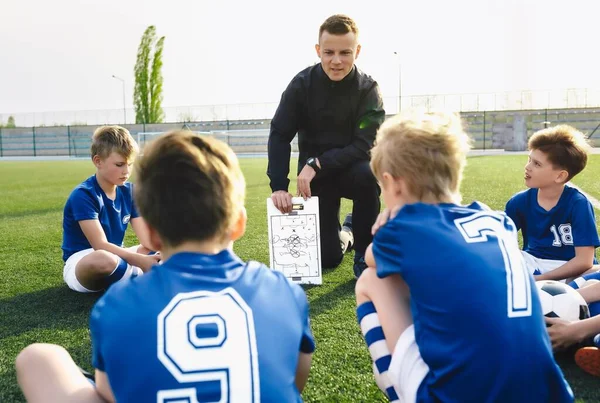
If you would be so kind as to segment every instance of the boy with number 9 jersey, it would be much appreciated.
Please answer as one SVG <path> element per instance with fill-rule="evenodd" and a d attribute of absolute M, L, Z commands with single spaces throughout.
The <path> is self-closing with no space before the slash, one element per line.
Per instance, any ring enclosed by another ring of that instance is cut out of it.
<path fill-rule="evenodd" d="M 93 349 L 92 362 L 96 370 L 94 388 L 83 376 L 65 350 L 57 346 L 40 344 L 27 347 L 17 358 L 18 381 L 29 402 L 99 401 L 146 402 L 188 401 L 275 402 L 301 401 L 300 394 L 308 378 L 314 342 L 309 323 L 307 300 L 302 288 L 288 281 L 283 275 L 256 262 L 243 262 L 232 252 L 232 243 L 245 232 L 246 216 L 244 205 L 245 183 L 235 155 L 229 147 L 215 139 L 197 136 L 189 132 L 172 132 L 155 140 L 146 151 L 137 167 L 134 196 L 141 215 L 147 221 L 151 246 L 162 253 L 163 262 L 143 276 L 114 284 L 93 308 L 90 324 Z"/>

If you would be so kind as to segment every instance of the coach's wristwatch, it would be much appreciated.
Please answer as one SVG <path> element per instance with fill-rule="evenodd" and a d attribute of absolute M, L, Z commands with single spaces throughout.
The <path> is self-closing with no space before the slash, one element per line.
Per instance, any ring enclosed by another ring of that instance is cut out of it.
<path fill-rule="evenodd" d="M 306 164 L 314 169 L 317 174 L 321 169 L 318 165 L 317 162 L 316 158 L 312 157 L 311 157 L 307 159 Z"/>

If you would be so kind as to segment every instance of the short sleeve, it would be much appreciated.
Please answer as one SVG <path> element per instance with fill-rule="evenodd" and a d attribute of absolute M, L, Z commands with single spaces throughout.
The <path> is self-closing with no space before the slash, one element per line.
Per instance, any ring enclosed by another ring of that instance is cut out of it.
<path fill-rule="evenodd" d="M 518 211 L 516 198 L 513 196 L 507 203 L 505 208 L 505 212 L 507 216 L 511 218 L 511 219 L 515 225 L 517 231 L 521 229 L 522 225 Z"/>
<path fill-rule="evenodd" d="M 299 285 L 290 282 L 297 305 L 300 310 L 303 326 L 302 338 L 300 346 L 300 352 L 305 353 L 313 353 L 315 350 L 315 342 L 310 325 L 309 312 L 309 307 L 305 292 Z"/>
<path fill-rule="evenodd" d="M 373 246 L 372 248 L 378 276 L 382 278 L 394 274 L 402 274 L 402 269 L 403 253 L 401 249 L 400 223 L 397 217 L 395 219 L 388 222 L 377 231 L 373 240 Z"/>
<path fill-rule="evenodd" d="M 134 196 L 134 184 L 130 182 L 128 188 L 131 200 L 131 218 L 135 218 L 139 217 L 139 215 L 135 201 Z"/>
<path fill-rule="evenodd" d="M 600 242 L 596 226 L 595 215 L 591 203 L 586 199 L 581 199 L 573 207 L 572 220 L 571 224 L 573 235 L 573 243 L 574 247 L 591 246 L 597 247 L 600 246 Z"/>
<path fill-rule="evenodd" d="M 100 211 L 100 205 L 98 201 L 94 196 L 84 189 L 78 188 L 71 194 L 71 204 L 74 221 L 91 220 L 98 219 Z"/>
<path fill-rule="evenodd" d="M 102 344 L 101 325 L 101 313 L 104 302 L 102 297 L 96 304 L 92 310 L 90 318 L 90 329 L 92 345 L 92 364 L 97 370 L 105 371 L 105 363 L 104 358 L 102 354 L 101 348 Z"/>

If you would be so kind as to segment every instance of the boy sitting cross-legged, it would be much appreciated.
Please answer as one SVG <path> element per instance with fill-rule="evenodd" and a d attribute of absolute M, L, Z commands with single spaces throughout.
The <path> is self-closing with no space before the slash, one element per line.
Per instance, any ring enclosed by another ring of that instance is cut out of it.
<path fill-rule="evenodd" d="M 258 262 L 243 262 L 232 252 L 232 243 L 244 234 L 246 222 L 244 203 L 245 183 L 236 157 L 228 146 L 212 138 L 196 136 L 190 132 L 173 132 L 157 138 L 146 150 L 136 170 L 135 201 L 148 225 L 150 244 L 162 253 L 162 265 L 155 265 L 146 275 L 112 285 L 94 307 L 91 316 L 92 362 L 95 369 L 95 387 L 87 381 L 64 349 L 55 345 L 40 344 L 29 346 L 18 356 L 16 364 L 18 380 L 28 402 L 106 401 L 133 402 L 193 402 L 200 401 L 297 402 L 308 378 L 314 342 L 309 323 L 307 300 L 302 288 L 286 279 L 282 273 L 271 270 Z"/>
<path fill-rule="evenodd" d="M 119 126 L 104 126 L 97 129 L 93 135 L 91 149 L 92 161 L 96 168 L 96 173 L 77 186 L 70 195 L 64 207 L 63 222 L 63 240 L 62 245 L 64 265 L 63 276 L 65 283 L 72 289 L 79 292 L 92 292 L 104 290 L 113 283 L 145 272 L 160 259 L 159 255 L 150 255 L 148 231 L 143 220 L 138 214 L 133 198 L 133 185 L 129 182 L 130 170 L 139 148 L 127 129 Z M 123 247 L 124 236 L 129 222 L 142 245 L 127 248 Z"/>
<path fill-rule="evenodd" d="M 529 140 L 528 146 L 530 151 L 525 170 L 525 184 L 529 189 L 518 193 L 509 200 L 505 210 L 523 236 L 523 253 L 528 269 L 534 276 L 536 280 L 568 280 L 578 277 L 587 272 L 595 271 L 595 248 L 600 245 L 593 208 L 589 200 L 577 189 L 566 183 L 585 168 L 590 147 L 582 133 L 566 124 L 537 131 Z"/>
<path fill-rule="evenodd" d="M 393 402 L 570 402 L 574 399 L 571 390 L 554 360 L 533 278 L 526 270 L 517 242 L 516 230 L 511 220 L 502 212 L 494 212 L 478 202 L 461 206 L 459 189 L 469 144 L 458 117 L 453 114 L 412 112 L 389 119 L 380 128 L 372 155 L 371 166 L 380 183 L 386 208 L 374 225 L 374 241 L 367 250 L 368 267 L 358 280 L 356 286 L 357 316 L 372 358 L 377 384 Z"/>

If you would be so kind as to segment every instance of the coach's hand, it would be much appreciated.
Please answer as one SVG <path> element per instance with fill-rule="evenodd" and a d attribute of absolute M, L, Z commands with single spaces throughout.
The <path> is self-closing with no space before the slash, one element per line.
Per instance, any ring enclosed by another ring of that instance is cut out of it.
<path fill-rule="evenodd" d="M 311 197 L 311 191 L 310 184 L 313 179 L 316 175 L 315 171 L 311 166 L 305 165 L 300 173 L 297 178 L 297 195 L 303 197 L 305 201 L 306 199 Z"/>
<path fill-rule="evenodd" d="M 579 330 L 583 328 L 577 324 L 581 322 L 571 322 L 558 318 L 553 318 L 545 317 L 546 324 L 551 326 L 547 328 L 551 341 L 553 350 L 561 350 L 566 348 L 585 339 L 585 335 Z"/>
<path fill-rule="evenodd" d="M 290 213 L 292 210 L 292 195 L 288 192 L 283 190 L 279 190 L 272 193 L 271 198 L 275 207 L 283 213 Z"/>

